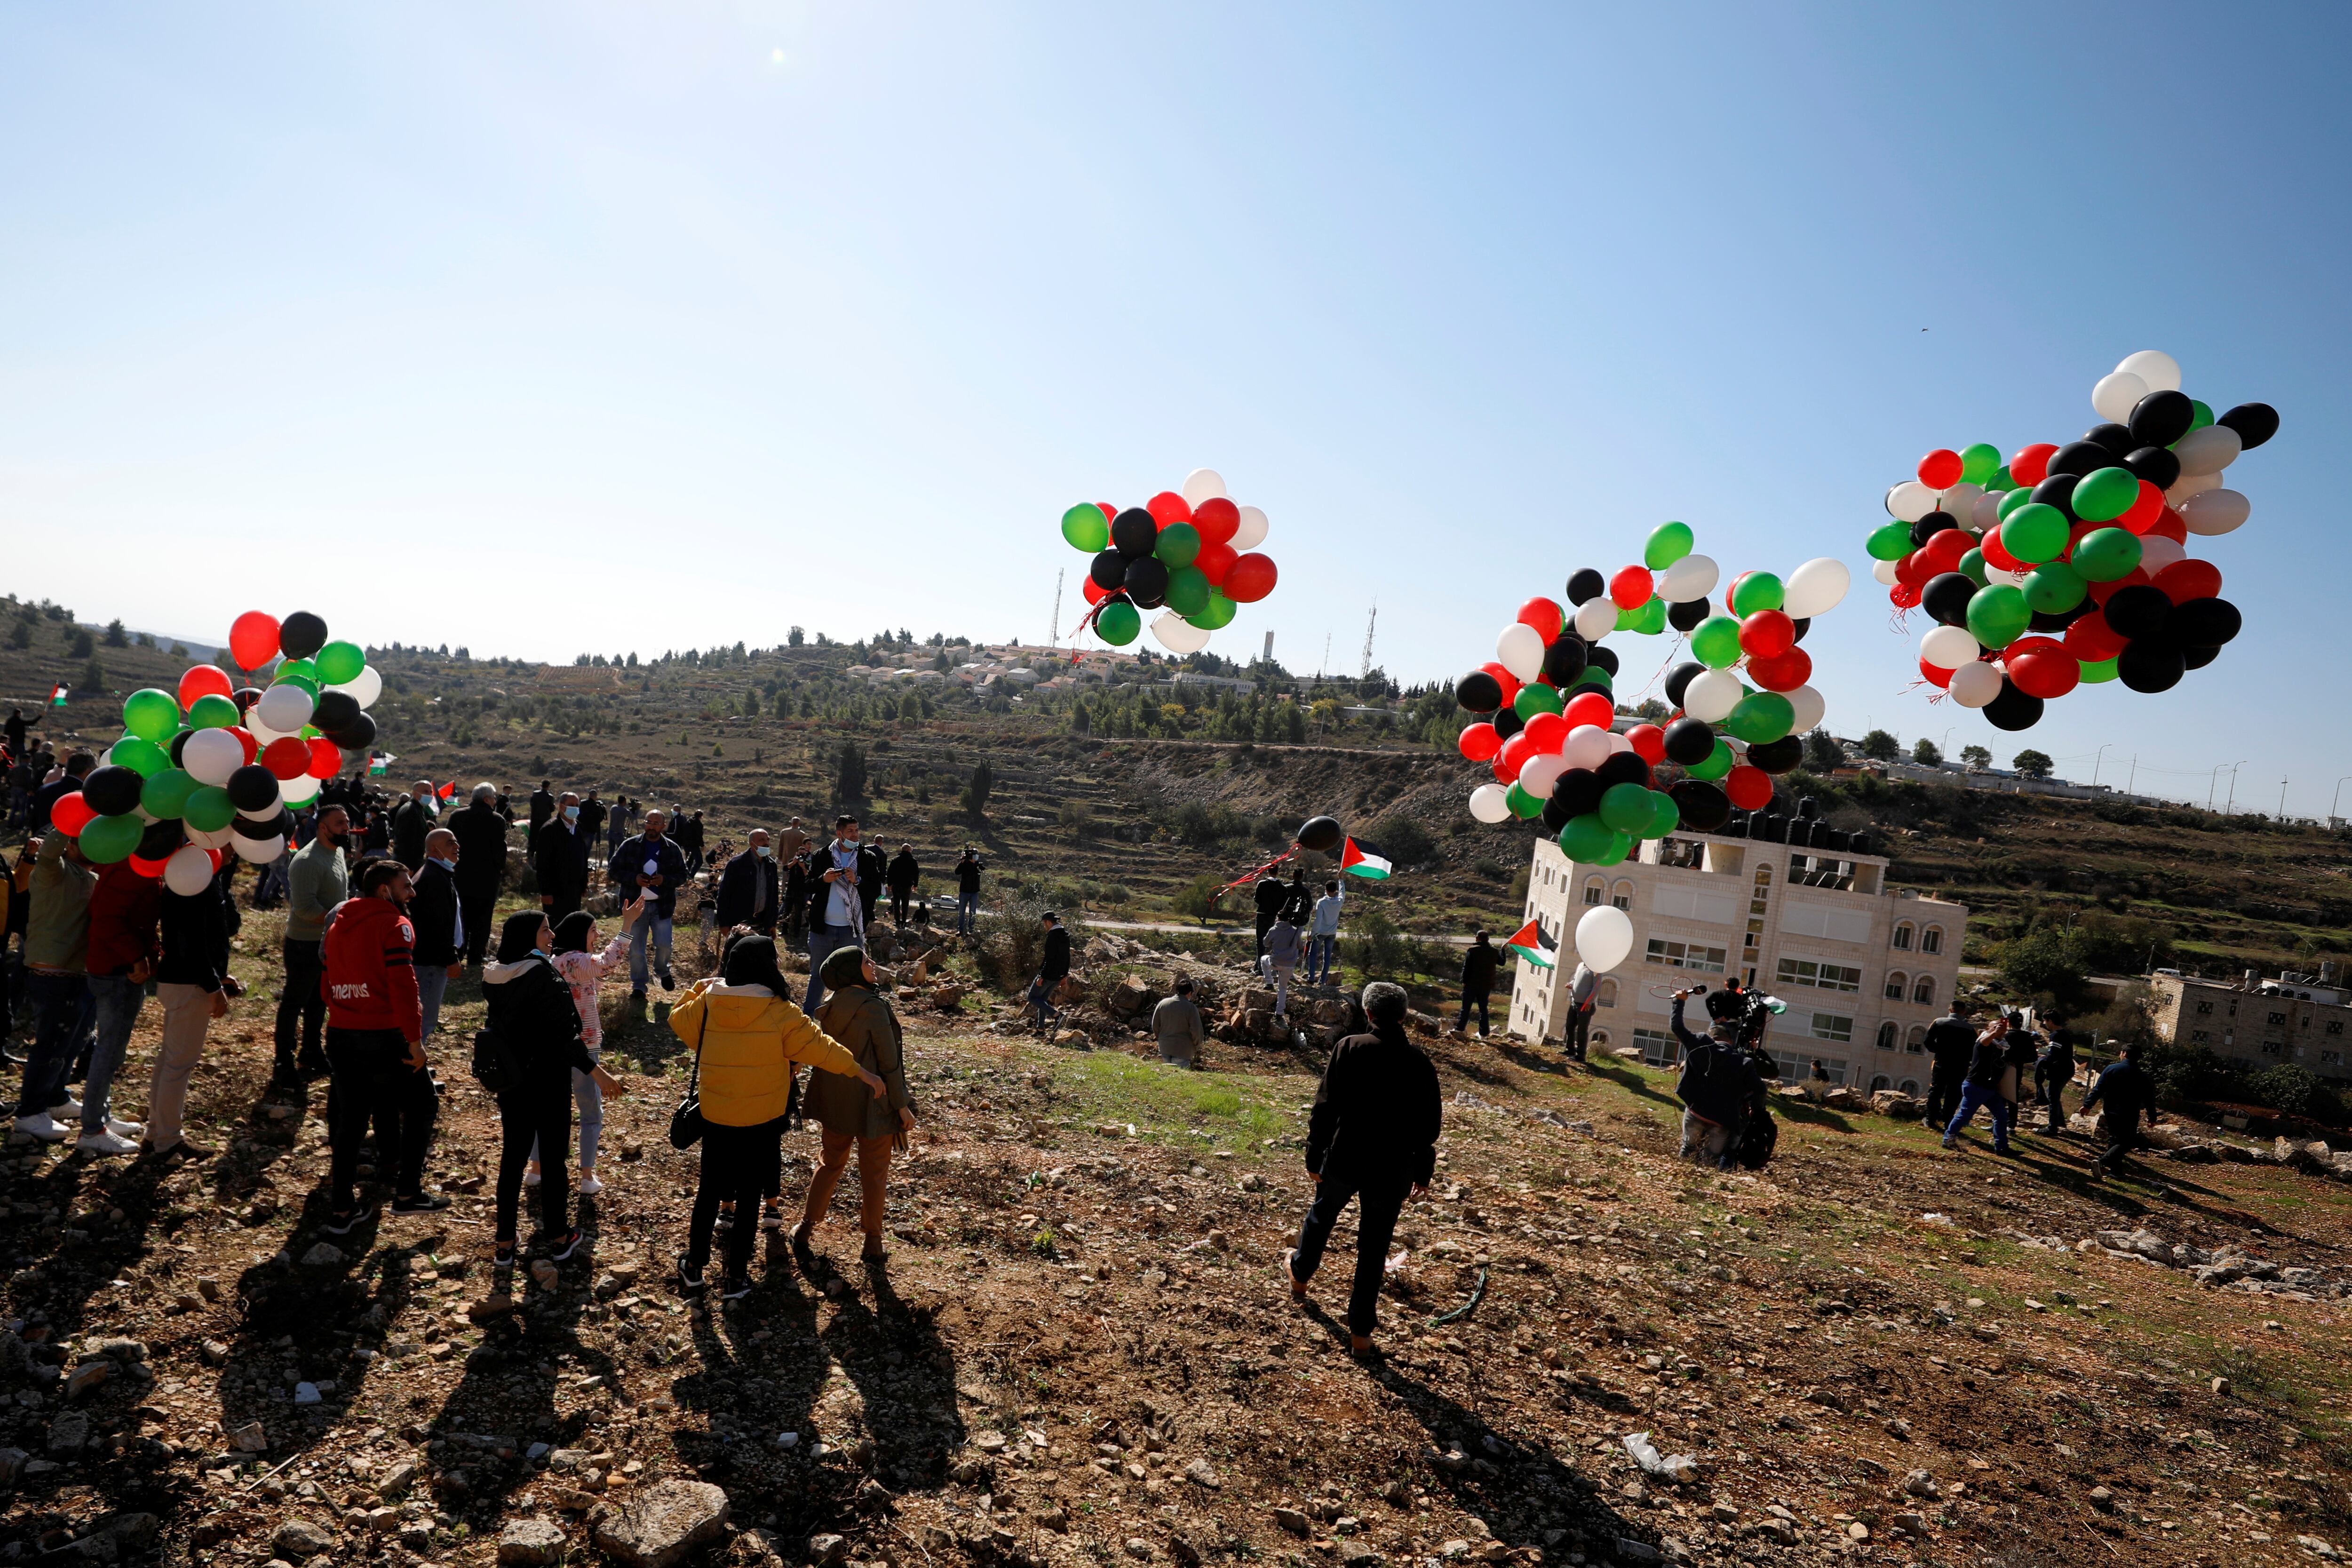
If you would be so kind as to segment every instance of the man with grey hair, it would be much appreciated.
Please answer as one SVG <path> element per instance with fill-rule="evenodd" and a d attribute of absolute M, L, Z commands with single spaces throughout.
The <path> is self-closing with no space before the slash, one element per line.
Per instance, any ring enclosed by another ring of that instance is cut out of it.
<path fill-rule="evenodd" d="M 474 785 L 468 805 L 450 814 L 442 826 L 455 836 L 460 853 L 456 856 L 455 882 L 465 930 L 463 962 L 478 969 L 484 963 L 496 923 L 495 908 L 505 863 L 510 821 L 498 807 L 498 787 L 487 780 Z"/>
<path fill-rule="evenodd" d="M 425 840 L 428 830 L 439 821 L 439 800 L 435 787 L 429 779 L 415 782 L 408 795 L 394 808 L 391 819 L 393 855 L 414 874 L 421 868 L 425 858 Z"/>
<path fill-rule="evenodd" d="M 471 932 L 471 921 L 463 910 L 461 841 L 449 827 L 435 827 L 425 837 L 422 866 L 413 881 L 413 892 L 405 910 L 414 931 L 413 962 L 418 988 L 423 1043 L 429 1045 L 437 1029 L 437 1019 L 448 983 L 462 973 L 463 958 Z"/>
<path fill-rule="evenodd" d="M 1310 1115 L 1305 1164 L 1318 1189 L 1295 1245 L 1282 1258 L 1294 1300 L 1303 1302 L 1335 1224 L 1351 1198 L 1360 1199 L 1356 1263 L 1348 1314 L 1351 1350 L 1360 1356 L 1370 1352 L 1388 1248 L 1405 1198 L 1424 1193 L 1433 1173 L 1436 1145 L 1443 1127 L 1438 1078 L 1431 1060 L 1404 1035 L 1407 994 L 1394 983 L 1372 982 L 1360 994 L 1369 1032 L 1342 1038 L 1331 1051 Z"/>

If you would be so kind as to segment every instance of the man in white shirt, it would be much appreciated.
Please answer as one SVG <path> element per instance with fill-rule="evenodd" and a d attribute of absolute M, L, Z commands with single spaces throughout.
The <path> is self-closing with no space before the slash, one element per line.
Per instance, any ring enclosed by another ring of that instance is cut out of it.
<path fill-rule="evenodd" d="M 1344 900 L 1339 883 L 1336 879 L 1326 883 L 1324 894 L 1313 906 L 1306 967 L 1307 984 L 1328 984 L 1334 965 L 1336 944 Z"/>
<path fill-rule="evenodd" d="M 808 947 L 811 961 L 810 978 L 803 1011 L 814 1016 L 826 992 L 821 973 L 826 957 L 842 945 L 864 946 L 861 872 L 860 824 L 856 816 L 845 814 L 836 817 L 833 840 L 813 852 L 813 865 L 823 882 L 812 910 Z"/>

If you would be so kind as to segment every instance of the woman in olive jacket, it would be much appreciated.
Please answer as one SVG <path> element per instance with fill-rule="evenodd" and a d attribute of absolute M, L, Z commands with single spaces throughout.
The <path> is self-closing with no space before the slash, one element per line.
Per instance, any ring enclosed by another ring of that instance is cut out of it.
<path fill-rule="evenodd" d="M 812 1178 L 802 1219 L 791 1234 L 793 1247 L 803 1249 L 828 1206 L 855 1145 L 859 1167 L 865 1260 L 882 1260 L 887 1168 L 896 1142 L 916 1125 L 904 1076 L 902 1030 L 887 1001 L 879 994 L 877 972 L 868 955 L 856 946 L 836 949 L 825 961 L 822 977 L 829 994 L 818 1015 L 821 1026 L 853 1055 L 862 1076 L 886 1085 L 886 1090 L 868 1095 L 851 1079 L 820 1068 L 811 1073 L 804 1114 L 822 1124 L 820 1163 Z"/>

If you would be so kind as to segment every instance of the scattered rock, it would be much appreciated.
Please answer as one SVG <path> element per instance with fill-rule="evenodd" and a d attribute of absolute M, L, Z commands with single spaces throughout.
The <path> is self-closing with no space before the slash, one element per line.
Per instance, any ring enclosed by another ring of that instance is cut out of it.
<path fill-rule="evenodd" d="M 295 1518 L 288 1520 L 279 1525 L 271 1539 L 272 1549 L 281 1557 L 298 1563 L 331 1551 L 334 1544 L 334 1538 L 325 1528 L 307 1519 Z"/>
<path fill-rule="evenodd" d="M 48 1428 L 46 1445 L 47 1452 L 53 1458 L 68 1458 L 79 1455 L 87 1443 L 89 1433 L 89 1417 L 79 1411 L 67 1411 L 57 1416 Z"/>
<path fill-rule="evenodd" d="M 523 1518 L 509 1522 L 499 1536 L 497 1551 L 497 1563 L 507 1565 L 550 1565 L 560 1560 L 567 1541 L 562 1529 L 551 1521 L 537 1518 Z"/>
<path fill-rule="evenodd" d="M 267 1451 L 269 1445 L 266 1431 L 260 1422 L 250 1422 L 229 1433 L 230 1443 L 237 1451 L 256 1454 Z"/>
<path fill-rule="evenodd" d="M 301 1255 L 300 1261 L 305 1267 L 331 1267 L 345 1262 L 345 1254 L 339 1248 L 327 1241 L 320 1241 Z"/>
<path fill-rule="evenodd" d="M 812 1536 L 808 1542 L 808 1561 L 821 1568 L 829 1568 L 845 1561 L 847 1554 L 848 1543 L 845 1536 L 828 1533 Z"/>
<path fill-rule="evenodd" d="M 692 1550 L 718 1537 L 729 1518 L 730 1501 L 722 1489 L 708 1483 L 674 1479 L 656 1482 L 618 1503 L 600 1509 L 591 1521 L 594 1543 L 630 1568 L 671 1568 Z"/>

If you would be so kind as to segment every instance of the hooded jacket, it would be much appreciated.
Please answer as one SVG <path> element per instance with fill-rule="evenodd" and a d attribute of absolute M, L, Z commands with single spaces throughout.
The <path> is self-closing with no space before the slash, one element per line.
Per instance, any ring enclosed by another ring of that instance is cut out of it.
<path fill-rule="evenodd" d="M 86 973 L 99 976 L 124 976 L 142 961 L 152 965 L 159 952 L 158 916 L 163 884 L 142 873 L 124 861 L 103 867 L 89 897 Z"/>
<path fill-rule="evenodd" d="M 832 1132 L 865 1138 L 896 1134 L 902 1127 L 898 1112 L 911 1105 L 903 1070 L 903 1037 L 900 1026 L 887 1002 L 877 991 L 862 983 L 831 991 L 820 1009 L 819 1026 L 886 1084 L 887 1097 L 877 1100 L 861 1079 L 819 1068 L 811 1075 L 804 1104 L 805 1114 Z"/>
<path fill-rule="evenodd" d="M 698 1053 L 700 1110 L 706 1121 L 720 1126 L 753 1127 L 782 1118 L 789 1108 L 795 1064 L 805 1063 L 855 1079 L 859 1068 L 856 1057 L 811 1021 L 797 1005 L 761 985 L 730 985 L 706 978 L 672 1006 L 669 1022 L 673 1032 Z"/>
<path fill-rule="evenodd" d="M 570 1071 L 593 1072 L 596 1064 L 583 1044 L 582 1019 L 568 983 L 548 961 L 535 953 L 519 960 L 488 963 L 483 972 L 488 1028 L 514 1055 L 530 1079 L 566 1083 Z"/>
<path fill-rule="evenodd" d="M 347 899 L 331 916 L 322 945 L 323 972 L 321 981 L 331 1028 L 369 1031 L 395 1030 L 413 1043 L 422 1038 L 420 997 L 415 970 L 413 927 L 394 903 L 378 896 Z"/>
<path fill-rule="evenodd" d="M 1339 1040 L 1328 1059 L 1311 1111 L 1305 1158 L 1307 1170 L 1325 1179 L 1366 1186 L 1426 1184 L 1433 1172 L 1435 1147 L 1442 1130 L 1442 1105 L 1437 1074 L 1428 1057 L 1407 1039 L 1400 1025 L 1375 1025 L 1371 1032 Z"/>

